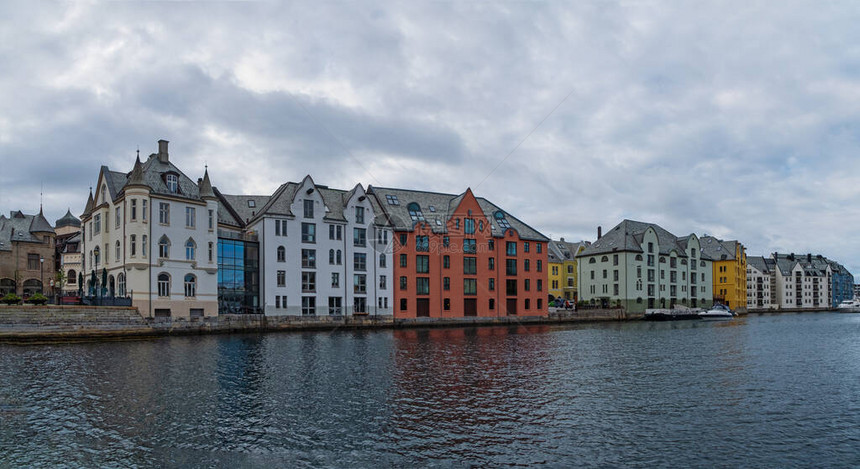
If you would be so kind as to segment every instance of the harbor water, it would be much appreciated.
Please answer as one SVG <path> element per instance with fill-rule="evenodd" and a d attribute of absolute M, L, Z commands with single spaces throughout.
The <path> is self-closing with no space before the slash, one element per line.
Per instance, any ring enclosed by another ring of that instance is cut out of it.
<path fill-rule="evenodd" d="M 43 345 L 0 345 L 0 467 L 478 467 L 544 465 L 550 467 L 860 467 L 860 314 L 807 313 L 748 316 L 729 321 L 637 322 L 575 325 L 288 333 L 161 338 L 149 340 Z"/>

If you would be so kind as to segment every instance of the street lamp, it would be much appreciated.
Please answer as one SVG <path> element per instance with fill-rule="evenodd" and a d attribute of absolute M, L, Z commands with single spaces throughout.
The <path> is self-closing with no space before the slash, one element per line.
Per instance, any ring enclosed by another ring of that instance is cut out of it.
<path fill-rule="evenodd" d="M 44 257 L 40 255 L 40 293 L 44 295 L 43 276 L 43 271 Z"/>

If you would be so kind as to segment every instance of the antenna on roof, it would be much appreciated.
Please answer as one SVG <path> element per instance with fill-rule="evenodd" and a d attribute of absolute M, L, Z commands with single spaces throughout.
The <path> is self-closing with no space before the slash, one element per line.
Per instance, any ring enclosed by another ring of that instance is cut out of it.
<path fill-rule="evenodd" d="M 42 212 L 43 204 L 43 180 L 40 184 L 40 213 Z"/>
<path fill-rule="evenodd" d="M 137 147 L 137 153 L 136 151 L 137 155 L 137 158 L 139 158 L 139 144 Z"/>

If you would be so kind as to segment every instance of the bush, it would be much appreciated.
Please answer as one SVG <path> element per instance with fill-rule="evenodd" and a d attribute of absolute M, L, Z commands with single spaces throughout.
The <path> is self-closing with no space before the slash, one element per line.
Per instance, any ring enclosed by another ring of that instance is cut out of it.
<path fill-rule="evenodd" d="M 30 297 L 27 302 L 33 304 L 38 305 L 42 305 L 46 304 L 48 300 L 45 296 L 40 293 L 36 293 Z"/>
<path fill-rule="evenodd" d="M 1 302 L 8 305 L 12 305 L 20 303 L 21 299 L 20 297 L 13 293 L 9 293 L 2 298 L 0 298 L 0 302 Z"/>

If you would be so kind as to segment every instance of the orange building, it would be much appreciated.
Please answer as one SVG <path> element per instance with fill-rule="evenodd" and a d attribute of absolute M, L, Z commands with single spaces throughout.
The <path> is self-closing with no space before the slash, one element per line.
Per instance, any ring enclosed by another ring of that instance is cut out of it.
<path fill-rule="evenodd" d="M 394 229 L 393 281 L 395 318 L 435 317 L 440 318 L 516 316 L 547 316 L 546 270 L 548 238 L 485 199 L 475 197 L 470 189 L 459 195 L 374 187 L 370 186 L 367 192 L 387 217 Z"/>

